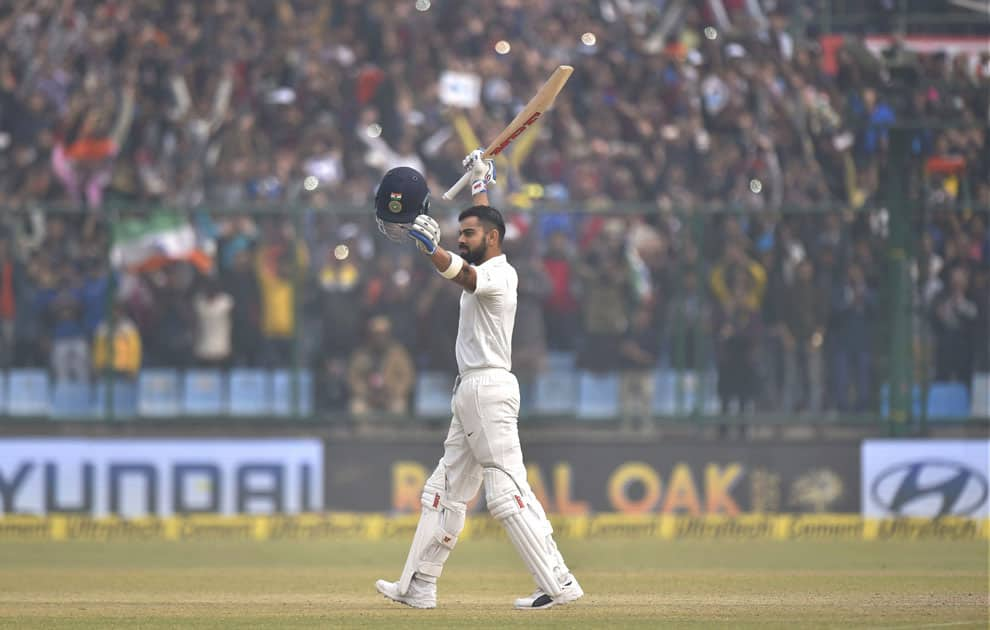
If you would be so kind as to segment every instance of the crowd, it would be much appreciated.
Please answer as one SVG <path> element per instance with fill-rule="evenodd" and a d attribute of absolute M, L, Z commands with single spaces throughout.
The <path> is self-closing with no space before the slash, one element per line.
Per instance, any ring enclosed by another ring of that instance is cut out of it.
<path fill-rule="evenodd" d="M 284 366 L 300 362 L 314 369 L 323 409 L 406 410 L 417 370 L 452 372 L 458 289 L 425 271 L 413 251 L 384 244 L 365 217 L 332 211 L 344 205 L 369 206 L 374 184 L 386 168 L 405 163 L 425 171 L 435 192 L 456 178 L 467 128 L 487 139 L 561 62 L 577 70 L 525 157 L 508 159 L 495 201 L 558 209 L 513 215 L 508 250 L 521 278 L 514 368 L 525 382 L 545 368 L 548 351 L 574 352 L 580 369 L 623 372 L 622 391 L 632 413 L 650 394 L 654 366 L 715 373 L 724 411 L 864 411 L 874 407 L 891 345 L 883 327 L 887 241 L 892 209 L 880 210 L 892 126 L 900 119 L 952 120 L 951 128 L 918 128 L 909 139 L 908 163 L 924 165 L 917 197 L 914 334 L 920 377 L 968 383 L 973 371 L 987 371 L 990 162 L 987 132 L 990 56 L 919 55 L 896 43 L 879 59 L 854 35 L 835 54 L 833 72 L 823 70 L 824 52 L 806 23 L 812 2 L 497 1 L 493 2 L 279 1 L 271 3 L 35 0 L 5 3 L 0 12 L 0 206 L 7 208 L 0 245 L 0 348 L 4 365 L 48 365 L 56 378 L 83 380 L 104 369 L 131 376 L 141 366 Z M 213 257 L 210 272 L 182 262 L 128 274 L 109 265 L 112 230 L 105 208 L 183 207 Z M 445 69 L 478 79 L 480 106 L 461 110 L 445 104 L 438 85 Z M 305 209 L 304 213 L 244 212 L 245 206 Z M 607 212 L 637 203 L 637 213 Z"/>

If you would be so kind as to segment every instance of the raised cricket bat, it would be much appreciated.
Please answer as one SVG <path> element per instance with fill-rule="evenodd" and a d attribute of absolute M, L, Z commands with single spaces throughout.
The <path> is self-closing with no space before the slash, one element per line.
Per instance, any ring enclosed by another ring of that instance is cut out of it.
<path fill-rule="evenodd" d="M 497 155 L 531 126 L 551 107 L 554 101 L 573 71 L 573 66 L 560 65 L 522 110 L 503 131 L 502 130 L 485 150 L 483 158 L 487 159 Z M 469 170 L 449 189 L 441 197 L 446 200 L 452 200 L 468 182 L 470 175 Z"/>

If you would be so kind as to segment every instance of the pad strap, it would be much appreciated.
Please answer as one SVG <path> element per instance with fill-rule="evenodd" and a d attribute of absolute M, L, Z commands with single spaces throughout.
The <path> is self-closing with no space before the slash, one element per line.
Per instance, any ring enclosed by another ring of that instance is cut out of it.
<path fill-rule="evenodd" d="M 459 535 L 463 528 L 466 514 L 466 504 L 447 499 L 445 490 L 427 484 L 421 497 L 422 508 L 419 521 L 399 583 L 399 592 L 403 594 L 407 593 L 413 577 L 417 575 L 427 581 L 434 582 L 441 576 L 444 563 L 457 542 Z"/>

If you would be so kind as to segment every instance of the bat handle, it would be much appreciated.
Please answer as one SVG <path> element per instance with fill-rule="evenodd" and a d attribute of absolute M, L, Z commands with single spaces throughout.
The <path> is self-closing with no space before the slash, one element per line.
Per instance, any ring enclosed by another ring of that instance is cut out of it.
<path fill-rule="evenodd" d="M 442 195 L 443 200 L 453 200 L 461 190 L 468 182 L 471 172 L 467 170 L 455 184 Z"/>

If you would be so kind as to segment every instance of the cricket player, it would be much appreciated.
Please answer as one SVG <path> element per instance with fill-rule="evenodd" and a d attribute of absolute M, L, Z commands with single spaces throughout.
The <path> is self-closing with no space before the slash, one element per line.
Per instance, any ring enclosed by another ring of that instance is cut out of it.
<path fill-rule="evenodd" d="M 531 596 L 515 600 L 515 608 L 537 610 L 571 602 L 583 596 L 583 590 L 566 565 L 552 537 L 552 526 L 527 481 L 517 428 L 520 400 L 518 381 L 511 372 L 511 343 L 517 304 L 518 275 L 501 250 L 506 227 L 500 212 L 488 205 L 487 187 L 495 182 L 494 161 L 483 159 L 480 148 L 467 156 L 462 164 L 471 172 L 473 206 L 459 214 L 458 254 L 440 247 L 440 226 L 427 214 L 417 214 L 406 230 L 442 276 L 463 287 L 455 351 L 459 371 L 452 399 L 452 420 L 444 446 L 444 454 L 423 488 L 421 516 L 399 581 L 377 580 L 376 587 L 386 598 L 417 608 L 436 608 L 438 579 L 465 523 L 467 505 L 484 482 L 488 510 L 500 521 L 539 587 Z M 393 184 L 388 174 L 375 200 L 394 204 L 388 209 L 400 214 L 404 200 L 427 200 L 424 209 L 428 210 L 428 193 L 409 185 L 418 175 L 405 173 L 405 181 Z"/>

